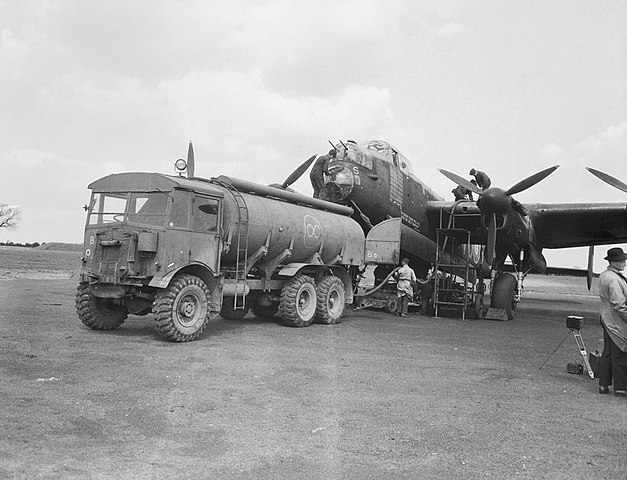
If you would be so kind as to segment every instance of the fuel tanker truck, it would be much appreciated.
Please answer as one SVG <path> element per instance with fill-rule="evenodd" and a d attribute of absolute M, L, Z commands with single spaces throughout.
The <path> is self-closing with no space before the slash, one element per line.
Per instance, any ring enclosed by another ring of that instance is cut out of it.
<path fill-rule="evenodd" d="M 240 319 L 251 309 L 256 316 L 267 317 L 277 315 L 286 325 L 306 327 L 313 322 L 332 324 L 339 322 L 347 305 L 353 302 L 353 287 L 366 262 L 364 232 L 351 217 L 352 208 L 305 196 L 292 191 L 224 176 L 207 179 L 155 173 L 121 173 L 107 176 L 90 183 L 91 197 L 88 205 L 79 285 L 76 300 L 77 315 L 87 327 L 100 331 L 118 328 L 130 315 L 153 314 L 157 332 L 170 341 L 183 342 L 195 340 L 203 333 L 210 319 L 219 314 L 226 319 Z"/>

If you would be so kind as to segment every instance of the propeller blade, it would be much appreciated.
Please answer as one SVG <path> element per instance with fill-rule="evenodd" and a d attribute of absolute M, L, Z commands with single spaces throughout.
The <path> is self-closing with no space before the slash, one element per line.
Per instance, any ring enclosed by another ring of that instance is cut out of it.
<path fill-rule="evenodd" d="M 302 175 L 309 167 L 313 162 L 317 155 L 314 154 L 302 164 L 293 172 L 286 179 L 281 186 L 281 188 L 286 188 L 299 179 Z"/>
<path fill-rule="evenodd" d="M 602 172 L 589 167 L 585 167 L 588 171 L 603 181 L 616 188 L 622 191 L 627 193 L 627 185 L 621 181 L 609 175 Z"/>
<path fill-rule="evenodd" d="M 519 193 L 533 186 L 545 178 L 556 170 L 560 166 L 555 164 L 555 166 L 548 168 L 528 177 L 509 188 L 506 192 L 507 195 L 511 195 Z"/>
<path fill-rule="evenodd" d="M 486 248 L 484 254 L 485 259 L 488 265 L 492 266 L 495 255 L 497 229 L 496 228 L 496 214 L 491 214 L 489 221 L 489 227 L 487 243 Z"/>
<path fill-rule="evenodd" d="M 194 152 L 191 140 L 188 147 L 187 164 L 187 174 L 188 178 L 194 176 Z"/>
<path fill-rule="evenodd" d="M 458 185 L 463 187 L 479 195 L 483 194 L 483 190 L 476 185 L 473 184 L 469 181 L 464 178 L 446 170 L 442 169 L 438 169 L 442 174 L 451 180 Z"/>
<path fill-rule="evenodd" d="M 587 287 L 590 292 L 591 289 L 593 274 L 593 269 L 594 251 L 594 247 L 592 244 L 589 248 L 588 258 L 587 271 Z"/>

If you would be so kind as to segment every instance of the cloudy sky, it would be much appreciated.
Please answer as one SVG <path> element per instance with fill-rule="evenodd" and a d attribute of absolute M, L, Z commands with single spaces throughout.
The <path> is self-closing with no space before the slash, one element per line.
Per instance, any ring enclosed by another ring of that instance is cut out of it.
<path fill-rule="evenodd" d="M 582 167 L 591 166 L 627 180 L 627 3 L 620 0 L 483 1 L 399 0 L 158 1 L 0 0 L 0 202 L 21 207 L 23 217 L 16 232 L 0 231 L 0 241 L 81 243 L 89 182 L 111 173 L 127 171 L 173 172 L 173 161 L 185 155 L 188 141 L 194 141 L 198 176 L 225 174 L 265 183 L 282 181 L 302 160 L 328 149 L 327 139 L 385 139 L 411 159 L 418 177 L 447 199 L 453 186 L 436 168 L 444 168 L 465 175 L 471 166 L 487 171 L 496 185 L 506 188 L 539 170 L 558 163 L 561 167 L 542 183 L 516 197 L 523 202 L 626 201 L 626 196 L 589 175 Z M 547 256 L 554 265 L 585 266 L 586 252 L 580 249 Z M 312 193 L 306 174 L 294 187 L 302 192 Z"/>

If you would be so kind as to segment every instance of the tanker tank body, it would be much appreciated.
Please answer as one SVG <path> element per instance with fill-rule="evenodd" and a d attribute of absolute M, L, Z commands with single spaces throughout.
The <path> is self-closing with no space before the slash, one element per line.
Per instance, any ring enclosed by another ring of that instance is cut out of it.
<path fill-rule="evenodd" d="M 112 330 L 123 324 L 129 315 L 153 314 L 157 332 L 170 341 L 183 342 L 195 340 L 202 334 L 211 318 L 219 313 L 227 319 L 242 318 L 250 308 L 258 316 L 279 315 L 287 325 L 306 326 L 314 322 L 338 323 L 347 305 L 353 301 L 353 283 L 364 267 L 364 232 L 351 217 L 352 209 L 288 191 L 225 177 L 207 179 L 140 172 L 108 175 L 91 183 L 76 303 L 77 315 L 84 325 L 94 330 Z"/>
<path fill-rule="evenodd" d="M 359 224 L 350 217 L 353 209 L 286 191 L 238 179 L 221 176 L 212 180 L 218 185 L 225 187 L 222 222 L 223 236 L 226 245 L 221 258 L 221 274 L 223 281 L 221 316 L 233 319 L 243 317 L 250 307 L 257 316 L 279 315 L 286 324 L 305 327 L 315 321 L 322 323 L 337 323 L 343 314 L 345 306 L 353 302 L 353 284 L 357 275 L 364 265 L 364 234 Z"/>

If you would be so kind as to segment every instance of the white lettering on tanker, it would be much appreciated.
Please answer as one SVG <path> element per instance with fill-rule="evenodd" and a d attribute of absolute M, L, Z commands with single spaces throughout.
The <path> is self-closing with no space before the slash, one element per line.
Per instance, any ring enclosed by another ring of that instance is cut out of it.
<path fill-rule="evenodd" d="M 311 215 L 305 215 L 303 221 L 304 219 L 304 243 L 307 248 L 313 248 L 318 246 L 320 242 L 321 234 L 321 225 L 317 218 Z"/>

